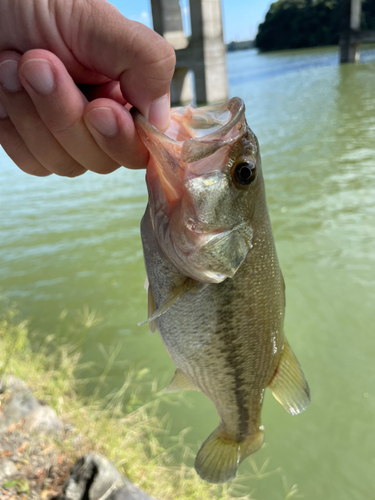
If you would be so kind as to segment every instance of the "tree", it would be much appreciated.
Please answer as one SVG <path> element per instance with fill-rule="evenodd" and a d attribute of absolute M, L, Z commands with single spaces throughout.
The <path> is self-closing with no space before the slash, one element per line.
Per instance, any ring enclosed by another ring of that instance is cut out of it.
<path fill-rule="evenodd" d="M 262 51 L 298 48 L 338 44 L 340 31 L 340 0 L 279 0 L 271 5 L 263 23 L 259 25 L 258 32 L 255 42 L 257 47 Z M 375 0 L 365 0 L 362 9 L 362 29 L 375 29 Z"/>

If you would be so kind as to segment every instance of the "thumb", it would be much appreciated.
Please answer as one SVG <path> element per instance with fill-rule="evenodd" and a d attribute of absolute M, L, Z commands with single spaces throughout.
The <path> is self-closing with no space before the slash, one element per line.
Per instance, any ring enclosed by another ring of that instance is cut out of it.
<path fill-rule="evenodd" d="M 141 24 L 126 18 L 112 5 L 102 0 L 77 0 L 72 3 L 72 10 L 66 9 L 66 0 L 56 0 L 55 8 L 60 11 L 56 17 L 60 22 L 60 32 L 76 59 L 85 67 L 111 79 L 120 81 L 121 89 L 125 99 L 134 106 L 155 126 L 163 131 L 169 126 L 169 90 L 175 66 L 175 52 L 169 43 L 154 31 Z"/>

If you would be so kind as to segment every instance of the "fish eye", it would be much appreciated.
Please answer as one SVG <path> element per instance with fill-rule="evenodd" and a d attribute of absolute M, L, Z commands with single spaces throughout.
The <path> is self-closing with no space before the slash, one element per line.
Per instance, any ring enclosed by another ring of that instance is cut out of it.
<path fill-rule="evenodd" d="M 254 181 L 256 174 L 256 169 L 254 163 L 245 162 L 241 162 L 236 165 L 232 171 L 232 177 L 236 183 L 242 186 L 246 186 L 250 184 Z"/>

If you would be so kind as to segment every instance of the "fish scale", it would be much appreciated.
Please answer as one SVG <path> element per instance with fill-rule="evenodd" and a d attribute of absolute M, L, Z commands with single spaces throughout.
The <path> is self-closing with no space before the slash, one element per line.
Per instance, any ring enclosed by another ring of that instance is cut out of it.
<path fill-rule="evenodd" d="M 220 418 L 220 424 L 204 442 L 196 457 L 195 468 L 202 478 L 215 484 L 234 479 L 239 464 L 242 460 L 259 449 L 263 441 L 261 414 L 265 388 L 269 387 L 277 400 L 293 415 L 304 410 L 310 401 L 309 389 L 301 369 L 284 335 L 285 288 L 278 261 L 267 208 L 258 142 L 246 122 L 242 100 L 235 98 L 226 103 L 206 108 L 181 108 L 172 114 L 174 138 L 168 137 L 155 129 L 135 112 L 135 122 L 141 137 L 151 154 L 146 176 L 150 202 L 141 223 L 141 232 L 146 269 L 149 283 L 149 299 L 154 306 L 149 319 L 158 328 L 163 341 L 178 369 L 169 387 L 201 390 L 214 404 Z M 208 116 L 203 121 L 207 135 L 199 135 L 194 129 L 201 121 L 192 119 L 195 113 Z M 178 126 L 183 124 L 183 139 L 179 142 Z M 214 131 L 210 133 L 208 125 L 211 120 Z"/>

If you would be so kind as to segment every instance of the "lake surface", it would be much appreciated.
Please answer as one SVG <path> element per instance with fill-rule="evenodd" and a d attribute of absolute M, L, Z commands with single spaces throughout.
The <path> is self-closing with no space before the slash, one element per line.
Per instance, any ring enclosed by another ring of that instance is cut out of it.
<path fill-rule="evenodd" d="M 305 413 L 293 418 L 267 393 L 264 407 L 265 447 L 239 468 L 243 474 L 253 474 L 255 465 L 273 474 L 245 480 L 242 494 L 251 492 L 257 500 L 283 500 L 294 485 L 306 500 L 365 500 L 375 498 L 375 118 L 375 48 L 363 47 L 361 64 L 338 66 L 337 48 L 306 50 L 257 55 L 254 50 L 228 54 L 228 70 L 231 96 L 238 95 L 246 101 L 248 123 L 257 135 L 260 142 L 270 215 L 287 293 L 286 334 L 303 368 L 311 389 L 312 403 Z M 109 352 L 119 346 L 117 360 L 109 374 L 107 391 L 119 387 L 129 367 L 149 368 L 149 380 L 155 378 L 163 388 L 173 375 L 174 367 L 158 336 L 136 325 L 147 317 L 146 295 L 142 287 L 145 277 L 138 226 L 146 204 L 144 172 L 120 170 L 108 176 L 88 174 L 76 179 L 30 177 L 18 170 L 1 150 L 0 155 L 0 288 L 9 299 L 17 302 L 23 314 L 31 319 L 31 327 L 42 335 L 59 332 L 60 342 L 85 308 L 98 311 L 104 320 L 88 332 L 82 327 L 74 332 L 74 340 L 81 342 L 85 360 L 94 363 L 87 375 L 95 377 L 101 374 L 106 362 L 99 345 Z M 218 424 L 218 418 L 212 405 L 202 394 L 188 393 L 185 398 L 188 404 L 176 399 L 175 406 L 163 405 L 160 410 L 171 415 L 170 435 L 174 436 L 187 427 L 192 427 L 186 439 L 196 448 Z"/>

